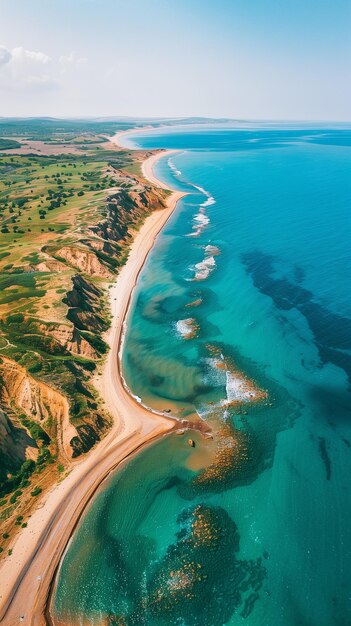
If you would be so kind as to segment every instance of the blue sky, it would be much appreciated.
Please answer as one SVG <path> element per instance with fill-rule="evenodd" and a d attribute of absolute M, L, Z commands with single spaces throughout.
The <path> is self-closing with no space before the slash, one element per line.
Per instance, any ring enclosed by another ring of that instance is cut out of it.
<path fill-rule="evenodd" d="M 0 0 L 0 115 L 102 116 L 107 115 L 152 116 L 179 116 L 192 115 L 262 119 L 351 120 L 351 75 L 350 71 L 351 45 L 351 0 L 19 0 Z"/>

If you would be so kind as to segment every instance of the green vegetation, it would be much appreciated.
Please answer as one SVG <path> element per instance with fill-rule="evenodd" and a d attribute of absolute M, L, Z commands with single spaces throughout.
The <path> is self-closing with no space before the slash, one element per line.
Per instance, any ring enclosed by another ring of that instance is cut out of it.
<path fill-rule="evenodd" d="M 18 141 L 9 139 L 4 139 L 0 137 L 0 150 L 7 150 L 17 148 L 19 148 L 21 145 Z"/>
<path fill-rule="evenodd" d="M 43 444 L 50 444 L 50 438 L 48 435 L 38 423 L 33 420 L 31 420 L 24 414 L 20 414 L 19 418 L 21 422 L 28 430 L 33 439 L 37 442 L 36 443 L 40 442 Z"/>
<path fill-rule="evenodd" d="M 124 130 L 132 127 L 133 123 L 126 121 L 119 121 L 115 122 L 105 121 L 99 122 L 84 120 L 39 119 L 8 120 L 4 118 L 0 120 L 0 134 L 4 137 L 24 137 L 28 140 L 39 140 L 54 144 L 62 142 L 63 140 L 76 143 L 90 144 L 95 136 L 99 137 L 99 142 L 104 140 L 103 135 L 112 135 L 119 130 Z M 81 137 L 81 140 L 77 142 L 77 137 Z"/>
<path fill-rule="evenodd" d="M 16 488 L 20 487 L 24 487 L 27 481 L 35 469 L 36 465 L 33 460 L 25 460 L 22 464 L 17 472 L 9 477 L 10 476 L 4 476 L 2 482 L 0 482 L 0 496 L 6 495 L 16 489 L 12 495 L 9 500 L 11 504 L 15 503 L 18 497 L 22 495 L 22 491 Z"/>
<path fill-rule="evenodd" d="M 69 458 L 85 453 L 103 436 L 109 426 L 109 416 L 103 411 L 90 378 L 109 348 L 102 336 L 110 324 L 110 312 L 107 305 L 108 285 L 125 261 L 132 238 L 131 231 L 138 229 L 152 207 L 164 206 L 162 191 L 155 194 L 134 173 L 140 174 L 140 166 L 130 152 L 116 149 L 105 138 L 130 123 L 47 120 L 28 120 L 6 121 L 0 119 L 1 144 L 17 148 L 17 138 L 23 147 L 20 154 L 0 154 L 0 418 L 7 434 L 6 441 L 0 440 L 0 518 L 11 532 L 12 525 L 23 526 L 31 500 L 51 483 L 62 477 L 70 465 Z M 69 419 L 76 433 L 72 438 L 62 426 L 64 407 L 69 408 Z M 24 408 L 15 396 L 22 383 L 30 397 Z M 35 152 L 30 153 L 33 140 L 38 142 Z"/>

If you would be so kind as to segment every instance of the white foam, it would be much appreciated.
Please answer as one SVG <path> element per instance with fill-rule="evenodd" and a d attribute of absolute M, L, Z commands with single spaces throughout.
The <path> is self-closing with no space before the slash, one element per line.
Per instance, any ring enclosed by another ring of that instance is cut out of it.
<path fill-rule="evenodd" d="M 210 358 L 203 359 L 208 366 L 204 381 L 206 385 L 207 384 L 211 384 L 213 386 L 220 387 L 224 385 L 226 380 L 225 375 L 225 371 L 219 366 L 221 363 L 220 359 L 215 358 L 210 356 Z"/>
<path fill-rule="evenodd" d="M 247 385 L 245 380 L 241 378 L 235 376 L 230 370 L 226 370 L 226 390 L 227 400 L 222 402 L 223 404 L 230 403 L 236 401 L 249 401 L 256 397 L 255 392 L 247 389 Z"/>
<path fill-rule="evenodd" d="M 207 408 L 199 407 L 195 407 L 195 411 L 201 420 L 206 421 L 207 416 L 209 415 L 211 411 Z"/>
<path fill-rule="evenodd" d="M 192 318 L 186 318 L 188 319 L 178 320 L 176 323 L 176 330 L 179 335 L 183 338 L 186 339 L 190 337 L 194 330 L 194 319 Z"/>
<path fill-rule="evenodd" d="M 196 185 L 194 185 L 195 188 L 202 193 L 208 197 L 210 195 L 209 192 L 206 191 L 203 187 Z"/>
<path fill-rule="evenodd" d="M 211 272 L 215 269 L 216 265 L 216 264 L 215 260 L 213 256 L 209 256 L 211 257 L 207 257 L 202 261 L 196 264 L 195 267 L 196 271 L 195 276 L 195 280 L 203 280 L 207 278 Z"/>
<path fill-rule="evenodd" d="M 210 221 L 209 217 L 205 214 L 202 212 L 200 212 L 194 216 L 193 220 L 200 223 L 203 225 L 207 225 Z"/>
<path fill-rule="evenodd" d="M 194 231 L 186 235 L 190 237 L 195 237 L 200 235 L 205 227 L 210 223 L 210 219 L 206 214 L 206 208 L 216 203 L 215 199 L 208 191 L 201 187 L 196 185 L 192 185 L 199 191 L 206 196 L 206 200 L 199 205 L 199 212 L 192 218 L 195 223 L 192 227 Z"/>
<path fill-rule="evenodd" d="M 210 218 L 205 214 L 205 209 L 200 207 L 199 211 L 193 218 L 194 225 L 193 226 L 193 232 L 186 235 L 189 236 L 199 236 L 206 227 L 210 222 Z"/>
<path fill-rule="evenodd" d="M 181 176 L 182 172 L 178 169 L 177 168 L 174 164 L 171 158 L 168 159 L 168 164 L 170 168 L 174 173 L 177 177 Z"/>
<path fill-rule="evenodd" d="M 207 200 L 203 202 L 203 203 L 199 206 L 204 207 L 210 206 L 216 203 L 216 200 L 212 197 L 214 196 L 208 196 Z"/>

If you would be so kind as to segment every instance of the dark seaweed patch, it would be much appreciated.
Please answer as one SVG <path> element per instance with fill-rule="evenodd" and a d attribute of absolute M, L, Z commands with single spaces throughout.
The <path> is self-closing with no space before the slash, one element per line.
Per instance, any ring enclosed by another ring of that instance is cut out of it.
<path fill-rule="evenodd" d="M 247 617 L 253 609 L 267 572 L 262 563 L 262 557 L 255 560 L 241 560 L 236 557 L 239 550 L 240 537 L 235 523 L 224 509 L 201 504 L 183 512 L 178 519 L 179 530 L 174 544 L 170 545 L 164 558 L 152 566 L 148 583 L 148 590 L 144 616 L 145 622 L 160 625 L 182 622 L 192 626 L 220 626 L 228 621 L 233 613 L 239 612 L 243 617 Z M 130 624 L 140 624 L 143 612 L 140 608 L 132 617 Z"/>
<path fill-rule="evenodd" d="M 343 369 L 351 382 L 351 355 L 344 351 L 351 349 L 351 319 L 335 313 L 318 303 L 314 301 L 312 292 L 283 278 L 274 278 L 274 266 L 276 259 L 272 256 L 257 250 L 242 255 L 242 260 L 253 280 L 255 286 L 258 290 L 271 298 L 278 309 L 285 310 L 298 309 L 305 318 L 314 336 L 322 363 L 331 363 Z"/>

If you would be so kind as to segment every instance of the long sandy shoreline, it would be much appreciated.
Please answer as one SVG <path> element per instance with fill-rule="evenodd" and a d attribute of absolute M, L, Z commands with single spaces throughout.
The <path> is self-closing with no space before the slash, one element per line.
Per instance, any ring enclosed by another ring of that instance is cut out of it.
<path fill-rule="evenodd" d="M 12 626 L 20 622 L 29 626 L 42 626 L 47 623 L 45 612 L 51 582 L 64 550 L 78 520 L 95 491 L 108 474 L 136 450 L 175 427 L 175 422 L 169 417 L 157 414 L 137 403 L 124 387 L 120 369 L 119 354 L 125 321 L 136 282 L 140 272 L 157 236 L 169 218 L 181 197 L 186 195 L 182 192 L 171 190 L 165 209 L 156 211 L 149 215 L 133 241 L 128 258 L 110 292 L 112 322 L 107 339 L 110 349 L 101 375 L 96 380 L 96 386 L 113 420 L 113 426 L 107 435 L 86 458 L 76 463 L 70 473 L 60 484 L 56 485 L 40 500 L 25 529 L 18 535 L 13 546 L 13 554 L 2 563 L 0 569 L 0 623 Z M 165 185 L 155 177 L 153 169 L 156 162 L 173 151 L 160 151 L 143 162 L 143 175 L 153 184 L 166 189 Z M 120 133 L 111 140 L 118 144 Z"/>

